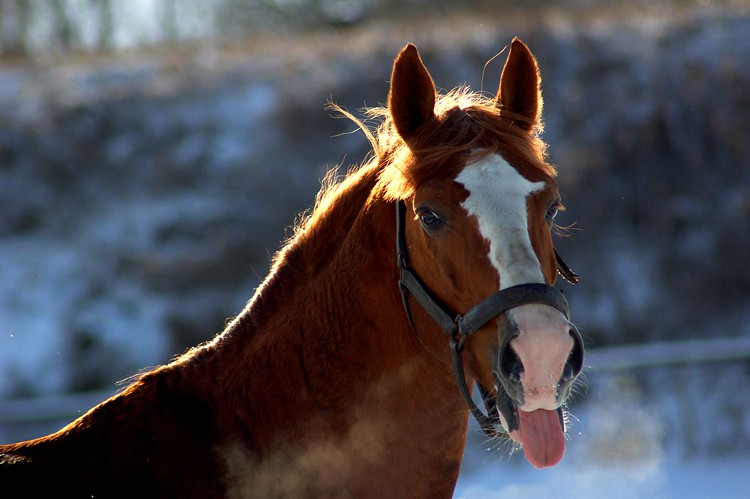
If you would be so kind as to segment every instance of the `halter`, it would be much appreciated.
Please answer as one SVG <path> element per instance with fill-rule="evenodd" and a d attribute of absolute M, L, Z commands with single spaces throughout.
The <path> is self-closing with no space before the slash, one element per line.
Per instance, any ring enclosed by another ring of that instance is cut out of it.
<path fill-rule="evenodd" d="M 405 311 L 412 330 L 416 333 L 409 306 L 408 295 L 413 295 L 419 304 L 448 335 L 454 374 L 458 387 L 472 414 L 487 435 L 494 437 L 498 435 L 497 427 L 499 426 L 498 403 L 506 407 L 511 403 L 510 397 L 502 390 L 497 391 L 502 398 L 499 402 L 486 387 L 477 383 L 487 414 L 483 413 L 473 400 L 465 378 L 462 358 L 463 346 L 466 339 L 495 317 L 519 305 L 531 303 L 540 303 L 555 307 L 569 320 L 569 311 L 566 298 L 560 290 L 543 283 L 530 283 L 513 286 L 497 292 L 481 301 L 463 315 L 450 313 L 435 299 L 414 271 L 410 269 L 406 244 L 405 225 L 406 206 L 403 200 L 397 202 L 396 215 L 396 238 L 397 264 L 400 271 L 399 286 Z M 564 262 L 555 249 L 558 270 L 565 279 L 574 284 L 578 282 L 578 276 Z M 578 334 L 577 330 L 571 325 L 574 333 Z"/>

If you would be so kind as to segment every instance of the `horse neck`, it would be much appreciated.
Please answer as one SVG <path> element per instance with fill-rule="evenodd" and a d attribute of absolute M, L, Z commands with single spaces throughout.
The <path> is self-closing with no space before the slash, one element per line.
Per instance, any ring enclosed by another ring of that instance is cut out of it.
<path fill-rule="evenodd" d="M 367 199 L 377 180 L 377 169 L 360 171 L 354 181 L 291 247 L 286 248 L 274 270 L 245 310 L 212 345 L 221 359 L 215 378 L 221 382 L 225 400 L 232 400 L 235 406 L 224 412 L 233 416 L 222 425 L 235 426 L 251 448 L 261 455 L 291 435 L 301 440 L 339 440 L 344 451 L 362 448 L 393 453 L 392 446 L 407 454 L 419 448 L 420 457 L 389 455 L 386 461 L 413 464 L 403 466 L 404 472 L 428 459 L 424 466 L 438 465 L 445 469 L 446 488 L 452 490 L 462 453 L 467 423 L 466 409 L 454 385 L 450 368 L 424 349 L 411 333 L 398 290 L 395 257 L 395 207 L 392 201 Z"/>
<path fill-rule="evenodd" d="M 357 173 L 337 194 L 324 213 L 315 215 L 313 220 L 291 244 L 282 250 L 271 273 L 246 308 L 215 343 L 224 354 L 239 355 L 245 367 L 250 359 L 259 369 L 271 348 L 275 360 L 282 357 L 305 365 L 309 383 L 317 382 L 311 376 L 329 377 L 336 370 L 349 373 L 363 381 L 396 369 L 410 361 L 419 361 L 424 353 L 413 341 L 398 293 L 398 272 L 395 262 L 395 206 L 388 200 L 367 200 L 377 181 L 378 169 L 373 166 Z M 267 376 L 275 376 L 280 366 L 268 365 Z M 254 371 L 252 379 L 263 379 Z"/>

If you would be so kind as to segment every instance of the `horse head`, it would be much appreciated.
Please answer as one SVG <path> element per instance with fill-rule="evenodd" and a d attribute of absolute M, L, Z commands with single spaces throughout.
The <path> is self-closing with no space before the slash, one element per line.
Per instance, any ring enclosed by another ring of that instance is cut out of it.
<path fill-rule="evenodd" d="M 473 411 L 487 431 L 488 421 L 499 423 L 511 439 L 523 445 L 528 460 L 537 467 L 551 466 L 560 460 L 565 448 L 563 406 L 583 365 L 583 344 L 577 330 L 570 321 L 564 296 L 553 287 L 558 271 L 575 282 L 576 277 L 559 258 L 553 246 L 552 233 L 555 216 L 563 207 L 553 167 L 545 161 L 545 146 L 539 138 L 542 103 L 538 65 L 528 48 L 516 38 L 511 45 L 495 98 L 485 98 L 461 89 L 439 97 L 433 81 L 413 44 L 405 46 L 394 62 L 388 106 L 391 125 L 400 139 L 390 158 L 400 167 L 382 172 L 389 196 L 400 201 L 398 254 L 404 302 L 413 330 L 423 347 L 438 357 L 448 358 L 444 334 L 449 336 L 458 383 Z M 485 417 L 471 400 L 464 376 L 480 385 L 490 413 Z"/>

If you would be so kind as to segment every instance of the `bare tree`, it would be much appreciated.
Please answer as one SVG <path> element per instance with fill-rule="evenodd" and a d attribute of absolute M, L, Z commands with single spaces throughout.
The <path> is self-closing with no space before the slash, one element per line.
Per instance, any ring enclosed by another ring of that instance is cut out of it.
<path fill-rule="evenodd" d="M 6 55 L 13 56 L 21 56 L 26 55 L 28 50 L 27 43 L 27 36 L 29 27 L 31 6 L 31 0 L 6 0 L 0 3 L 0 51 Z"/>

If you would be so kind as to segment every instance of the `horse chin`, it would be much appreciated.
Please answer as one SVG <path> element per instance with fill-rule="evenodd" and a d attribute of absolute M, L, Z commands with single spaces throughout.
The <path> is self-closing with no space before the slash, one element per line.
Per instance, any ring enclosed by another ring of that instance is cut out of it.
<path fill-rule="evenodd" d="M 519 429 L 517 412 L 515 411 L 509 416 L 504 415 L 502 411 L 498 411 L 500 422 L 508 437 L 514 441 L 519 444 L 523 444 L 521 437 Z"/>
<path fill-rule="evenodd" d="M 505 432 L 514 440 L 519 443 L 523 443 L 520 439 L 520 425 L 518 415 L 518 407 L 502 386 L 499 383 L 496 387 L 497 394 L 496 399 L 496 405 L 498 416 Z"/>

